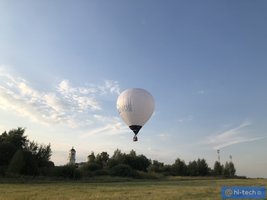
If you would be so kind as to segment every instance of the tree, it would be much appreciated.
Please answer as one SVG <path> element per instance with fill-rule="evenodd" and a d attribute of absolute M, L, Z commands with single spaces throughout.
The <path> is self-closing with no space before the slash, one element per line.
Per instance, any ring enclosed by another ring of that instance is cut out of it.
<path fill-rule="evenodd" d="M 124 163 L 124 160 L 125 154 L 121 153 L 121 150 L 117 149 L 116 149 L 113 154 L 111 158 L 109 159 L 108 163 L 108 167 L 111 168 L 112 168 L 117 165 L 120 164 Z"/>
<path fill-rule="evenodd" d="M 135 157 L 137 156 L 135 151 L 133 150 L 131 150 L 129 154 L 130 156 Z"/>
<path fill-rule="evenodd" d="M 27 175 L 37 175 L 40 169 L 44 167 L 50 167 L 54 165 L 50 161 L 51 153 L 51 149 L 50 145 L 39 145 L 35 142 L 32 142 L 27 139 L 27 136 L 24 137 L 25 129 L 21 128 L 16 129 L 12 129 L 7 133 L 6 131 L 0 135 L 0 165 L 1 169 L 6 169 L 10 173 L 19 173 Z"/>
<path fill-rule="evenodd" d="M 38 167 L 47 167 L 49 164 L 48 163 L 52 154 L 50 143 L 49 145 L 37 145 L 39 144 L 33 141 L 31 143 L 31 141 L 27 143 L 27 145 L 24 150 L 25 151 L 29 152 L 32 156 L 35 161 L 36 162 L 37 162 Z"/>
<path fill-rule="evenodd" d="M 223 175 L 229 177 L 230 175 L 230 166 L 228 162 L 226 162 L 224 168 Z"/>
<path fill-rule="evenodd" d="M 176 162 L 172 165 L 172 175 L 180 176 L 184 176 L 187 175 L 187 167 L 184 161 L 183 161 L 178 158 L 174 161 Z"/>
<path fill-rule="evenodd" d="M 188 165 L 188 175 L 191 176 L 198 176 L 199 175 L 198 170 L 198 165 L 196 161 L 190 161 Z"/>
<path fill-rule="evenodd" d="M 21 173 L 22 174 L 27 175 L 31 175 L 35 176 L 38 175 L 38 162 L 34 155 L 33 156 L 32 152 L 28 151 L 23 151 L 23 154 L 25 165 Z"/>
<path fill-rule="evenodd" d="M 146 172 L 148 167 L 151 163 L 151 161 L 147 158 L 145 157 L 147 156 L 142 155 L 138 155 L 135 160 L 136 164 L 134 169 Z"/>
<path fill-rule="evenodd" d="M 47 167 L 51 166 L 51 163 L 49 161 L 51 157 L 52 153 L 51 147 L 50 144 L 48 145 L 40 145 L 38 148 L 38 150 L 36 156 L 38 164 L 38 167 Z"/>
<path fill-rule="evenodd" d="M 163 168 L 162 173 L 163 171 L 163 174 L 167 176 L 172 175 L 172 166 L 170 165 L 164 165 Z"/>
<path fill-rule="evenodd" d="M 8 166 L 10 162 L 12 157 L 13 157 L 17 150 L 15 146 L 14 145 L 10 143 L 6 143 L 0 142 L 0 166 Z"/>
<path fill-rule="evenodd" d="M 22 149 L 26 146 L 27 142 L 27 140 L 26 136 L 24 136 L 25 129 L 21 128 L 17 128 L 19 129 L 13 129 L 11 130 L 7 133 L 6 131 L 0 135 L 0 166 L 8 166 L 12 158 L 17 151 L 18 149 Z"/>
<path fill-rule="evenodd" d="M 164 163 L 160 162 L 156 160 L 153 160 L 151 164 L 148 168 L 148 171 L 156 172 L 159 173 L 164 171 Z"/>
<path fill-rule="evenodd" d="M 205 159 L 198 159 L 197 161 L 198 175 L 203 176 L 204 176 L 208 175 L 209 171 L 209 169 L 208 164 L 207 164 Z"/>
<path fill-rule="evenodd" d="M 20 148 L 24 148 L 27 142 L 27 138 L 28 137 L 24 136 L 25 131 L 26 130 L 20 127 L 19 128 L 10 130 L 7 134 L 6 131 L 0 136 L 0 143 L 9 143 L 13 144 L 16 148 L 16 149 Z"/>
<path fill-rule="evenodd" d="M 93 151 L 92 151 L 90 155 L 88 155 L 88 163 L 92 163 L 95 162 L 95 158 L 96 158 Z"/>
<path fill-rule="evenodd" d="M 118 149 L 117 148 L 114 152 L 112 157 L 110 158 L 116 160 L 121 160 L 123 156 L 124 155 L 120 152 L 122 151 Z"/>
<path fill-rule="evenodd" d="M 41 168 L 48 168 L 54 165 L 49 161 L 52 154 L 50 144 L 48 145 L 40 145 L 37 143 L 33 141 L 29 141 L 25 147 L 24 150 L 24 159 L 26 164 L 24 169 L 23 170 L 23 174 L 30 175 L 38 175 Z"/>
<path fill-rule="evenodd" d="M 223 165 L 220 164 L 220 162 L 216 161 L 214 165 L 213 171 L 214 175 L 218 176 L 223 175 Z"/>
<path fill-rule="evenodd" d="M 130 150 L 132 151 L 128 154 L 124 154 L 121 159 L 122 162 L 119 164 L 123 164 L 127 165 L 136 170 L 144 171 L 146 172 L 148 167 L 151 163 L 149 159 L 148 159 L 143 155 L 139 155 L 137 156 L 135 151 L 134 150 Z"/>
<path fill-rule="evenodd" d="M 96 159 L 95 157 L 95 162 L 100 165 L 101 165 L 102 168 L 105 168 L 107 165 L 109 158 L 109 154 L 106 152 L 102 152 L 101 154 L 97 154 Z"/>
<path fill-rule="evenodd" d="M 16 174 L 14 175 L 20 174 L 25 166 L 25 163 L 22 149 L 18 149 L 17 151 L 12 158 L 8 167 L 7 172 L 10 175 Z"/>
<path fill-rule="evenodd" d="M 234 166 L 233 162 L 229 162 L 229 173 L 230 177 L 234 177 L 236 172 L 235 166 Z"/>

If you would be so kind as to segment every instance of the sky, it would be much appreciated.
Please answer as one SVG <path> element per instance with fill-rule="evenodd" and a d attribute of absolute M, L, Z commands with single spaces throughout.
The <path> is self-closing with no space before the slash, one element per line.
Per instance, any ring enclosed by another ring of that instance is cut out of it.
<path fill-rule="evenodd" d="M 111 156 L 117 148 L 126 153 L 133 149 L 139 154 L 143 154 L 152 159 L 171 165 L 178 157 L 187 163 L 198 158 L 205 158 L 211 168 L 217 159 L 217 149 L 220 149 L 221 163 L 229 161 L 231 155 L 238 174 L 250 177 L 267 177 L 267 79 L 267 2 L 263 0 L 254 1 L 240 0 L 235 1 L 153 0 L 136 1 L 132 0 L 88 0 L 68 1 L 0 0 L 0 133 L 19 127 L 25 127 L 28 138 L 42 144 L 50 144 L 53 152 L 51 159 L 57 165 L 67 164 L 69 151 L 73 146 L 76 150 L 77 162 L 84 162 L 93 150 L 96 154 L 106 150 Z M 139 133 L 139 142 L 132 142 L 133 134 L 120 118 L 116 106 L 118 95 L 127 88 L 144 88 L 152 94 L 155 100 L 155 112 Z"/>

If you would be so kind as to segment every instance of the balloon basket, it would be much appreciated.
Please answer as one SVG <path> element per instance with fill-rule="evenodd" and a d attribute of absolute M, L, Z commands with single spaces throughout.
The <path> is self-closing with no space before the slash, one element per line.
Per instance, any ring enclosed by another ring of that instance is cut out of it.
<path fill-rule="evenodd" d="M 133 137 L 133 141 L 135 142 L 139 140 L 138 139 L 136 135 Z"/>

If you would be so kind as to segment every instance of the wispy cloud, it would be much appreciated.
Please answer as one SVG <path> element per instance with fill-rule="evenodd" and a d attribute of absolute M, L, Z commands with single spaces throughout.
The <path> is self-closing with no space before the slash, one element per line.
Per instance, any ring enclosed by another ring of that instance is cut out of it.
<path fill-rule="evenodd" d="M 124 126 L 119 122 L 115 124 L 109 124 L 105 125 L 102 127 L 94 129 L 82 134 L 81 137 L 82 138 L 84 138 L 96 135 L 115 135 L 122 134 L 130 132 L 128 128 L 125 126 Z"/>
<path fill-rule="evenodd" d="M 236 127 L 228 130 L 216 135 L 209 135 L 203 143 L 212 146 L 212 148 L 217 149 L 221 149 L 228 146 L 232 145 L 246 142 L 250 142 L 263 139 L 265 137 L 253 137 L 245 136 L 242 131 L 244 131 L 245 128 L 251 126 L 249 125 L 253 125 L 249 122 L 245 122 Z"/>
<path fill-rule="evenodd" d="M 129 131 L 129 129 L 125 124 L 121 123 L 121 121 L 119 117 L 109 116 L 107 116 L 99 114 L 94 114 L 92 117 L 102 125 L 96 128 L 85 132 L 86 133 L 81 134 L 81 138 L 84 138 L 89 137 L 95 135 L 116 135 L 126 133 L 130 132 Z"/>
<path fill-rule="evenodd" d="M 171 134 L 167 133 L 161 133 L 157 135 L 159 136 L 161 140 L 165 140 L 171 137 Z"/>
<path fill-rule="evenodd" d="M 102 100 L 103 95 L 117 95 L 120 90 L 119 83 L 116 81 L 107 80 L 103 82 L 104 83 L 99 85 L 93 84 L 88 84 L 85 86 L 75 86 L 68 80 L 63 80 L 58 83 L 58 85 L 54 86 L 54 90 L 50 91 L 49 92 L 35 89 L 33 85 L 26 80 L 16 75 L 11 74 L 9 71 L 0 67 L 0 109 L 8 110 L 13 112 L 18 115 L 26 117 L 35 122 L 43 124 L 51 124 L 62 123 L 73 128 L 92 124 L 92 121 L 103 122 L 102 125 L 107 122 L 107 120 L 103 120 L 104 116 L 102 118 L 93 116 L 101 116 L 100 114 L 103 107 Z M 83 120 L 88 118 L 88 113 L 92 117 L 88 120 Z"/>
<path fill-rule="evenodd" d="M 176 122 L 181 123 L 190 122 L 195 118 L 191 115 L 190 115 L 176 119 Z"/>
<path fill-rule="evenodd" d="M 127 133 L 129 132 L 129 128 L 125 125 L 121 123 L 120 119 L 117 117 L 111 117 L 99 115 L 94 115 L 94 118 L 98 121 L 102 122 L 103 126 L 102 126 L 86 132 L 81 135 L 81 138 L 84 138 L 89 137 L 95 135 L 116 135 L 120 134 Z"/>
<path fill-rule="evenodd" d="M 162 137 L 167 137 L 171 135 L 167 133 L 166 133 L 162 133 L 157 136 Z"/>

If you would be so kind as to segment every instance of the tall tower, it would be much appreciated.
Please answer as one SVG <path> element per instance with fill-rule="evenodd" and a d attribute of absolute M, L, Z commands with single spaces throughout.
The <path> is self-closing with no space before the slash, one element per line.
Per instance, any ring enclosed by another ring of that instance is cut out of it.
<path fill-rule="evenodd" d="M 220 164 L 220 150 L 218 148 L 217 152 L 218 156 L 218 161 Z"/>
<path fill-rule="evenodd" d="M 76 157 L 75 159 L 76 153 L 76 152 L 74 148 L 72 147 L 71 151 L 70 149 L 69 158 L 69 164 L 71 165 L 75 165 Z"/>
<path fill-rule="evenodd" d="M 229 158 L 230 158 L 230 162 L 232 162 L 232 155 L 230 155 Z"/>

